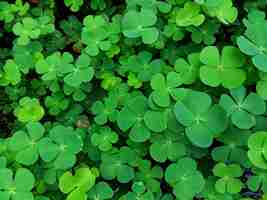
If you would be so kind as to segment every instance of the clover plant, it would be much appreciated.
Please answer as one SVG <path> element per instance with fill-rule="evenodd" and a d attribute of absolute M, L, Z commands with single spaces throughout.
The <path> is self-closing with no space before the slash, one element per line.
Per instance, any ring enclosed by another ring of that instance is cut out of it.
<path fill-rule="evenodd" d="M 227 118 L 226 113 L 221 106 L 217 105 L 212 105 L 212 101 L 210 96 L 205 93 L 201 92 L 192 91 L 181 100 L 176 103 L 174 107 L 174 111 L 177 119 L 180 123 L 186 127 L 185 132 L 186 135 L 193 144 L 200 147 L 209 147 L 212 143 L 213 138 L 218 134 L 223 132 L 227 126 Z"/>
<path fill-rule="evenodd" d="M 241 87 L 242 88 L 238 88 L 231 90 L 231 94 L 233 98 L 233 99 L 227 95 L 222 95 L 220 99 L 220 104 L 227 112 L 231 117 L 231 119 L 234 125 L 241 129 L 248 129 L 255 125 L 256 121 L 254 115 L 259 115 L 264 113 L 266 108 L 265 102 L 258 95 L 254 93 L 249 94 L 246 98 L 245 96 L 246 92 L 245 88 Z"/>
<path fill-rule="evenodd" d="M 242 175 L 242 170 L 240 166 L 236 164 L 233 164 L 227 165 L 223 163 L 219 163 L 213 168 L 213 172 L 215 176 L 219 177 L 221 178 L 216 181 L 215 186 L 216 190 L 220 193 L 228 193 L 232 194 L 240 192 L 242 188 L 242 184 L 241 180 L 237 179 L 239 177 Z"/>
<path fill-rule="evenodd" d="M 195 161 L 190 158 L 185 157 L 177 161 L 177 163 L 174 163 L 168 166 L 165 173 L 165 178 L 168 183 L 173 187 L 173 191 L 175 195 L 178 199 L 190 199 L 202 190 L 204 186 L 205 182 L 205 181 L 201 173 L 197 170 L 197 166 Z"/>
<path fill-rule="evenodd" d="M 267 0 L 117 0 L 16 0 L 10 1 L 0 0 L 0 200 L 242 200 L 267 200 L 267 114 L 266 110 L 267 90 Z"/>
<path fill-rule="evenodd" d="M 32 194 L 32 190 L 34 187 L 35 182 L 35 178 L 31 171 L 25 168 L 20 168 L 14 172 L 11 169 L 7 168 L 4 168 L 0 169 L 0 177 L 2 181 L 1 180 L 0 189 L 0 194 L 2 199 L 6 200 L 19 199 L 23 199 L 34 200 L 34 195 Z"/>
<path fill-rule="evenodd" d="M 77 169 L 74 176 L 70 172 L 66 172 L 60 177 L 59 182 L 59 184 L 60 190 L 64 193 L 68 194 L 67 200 L 82 200 L 86 198 L 86 192 L 91 189 L 94 185 L 96 180 L 97 175 L 98 177 L 98 172 L 93 169 L 91 170 L 87 167 L 82 167 L 78 169 Z"/>

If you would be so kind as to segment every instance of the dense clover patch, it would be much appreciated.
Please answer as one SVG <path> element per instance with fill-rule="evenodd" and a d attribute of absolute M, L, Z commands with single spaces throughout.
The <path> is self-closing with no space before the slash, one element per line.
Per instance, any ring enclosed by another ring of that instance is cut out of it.
<path fill-rule="evenodd" d="M 0 0 L 0 200 L 240 200 L 267 199 L 267 39 L 267 0 L 76 0 Z"/>

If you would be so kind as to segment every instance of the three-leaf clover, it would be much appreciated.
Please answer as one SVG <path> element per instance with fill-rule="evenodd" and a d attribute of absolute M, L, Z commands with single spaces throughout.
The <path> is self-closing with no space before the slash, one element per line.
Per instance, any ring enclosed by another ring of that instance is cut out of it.
<path fill-rule="evenodd" d="M 208 46 L 203 49 L 200 54 L 200 60 L 204 64 L 200 69 L 200 78 L 203 83 L 213 87 L 216 87 L 222 84 L 226 88 L 230 89 L 235 88 L 241 86 L 246 79 L 246 72 L 242 68 L 245 62 L 245 58 L 237 48 L 232 46 L 225 46 L 222 51 L 221 56 L 218 49 L 218 48 L 214 46 Z"/>
<path fill-rule="evenodd" d="M 158 162 L 163 163 L 168 159 L 168 160 L 175 161 L 186 154 L 186 148 L 184 144 L 180 141 L 176 134 L 173 133 L 165 130 L 164 134 L 160 134 L 154 135 L 150 138 L 152 143 L 149 149 L 150 154 L 153 159 Z"/>
<path fill-rule="evenodd" d="M 185 84 L 192 84 L 195 82 L 199 75 L 199 68 L 201 64 L 200 62 L 200 58 L 199 53 L 192 53 L 187 56 L 187 60 L 186 60 L 182 58 L 178 58 L 175 62 L 175 68 L 176 72 L 178 72 L 182 80 L 182 83 Z"/>
<path fill-rule="evenodd" d="M 92 145 L 96 146 L 102 151 L 108 151 L 112 149 L 112 144 L 116 143 L 118 140 L 119 139 L 117 133 L 112 130 L 111 128 L 107 127 L 100 127 L 102 128 L 97 128 L 97 130 L 94 130 L 94 131 L 91 136 L 91 141 Z"/>
<path fill-rule="evenodd" d="M 27 97 L 23 97 L 19 102 L 19 105 L 14 111 L 15 116 L 19 119 L 18 120 L 24 123 L 29 122 L 36 122 L 42 119 L 45 113 L 45 112 L 38 99 L 34 98 Z"/>
<path fill-rule="evenodd" d="M 250 93 L 246 98 L 246 90 L 243 86 L 239 88 L 233 89 L 230 91 L 232 98 L 230 96 L 226 95 L 225 94 L 221 96 L 219 104 L 223 107 L 229 116 L 231 116 L 231 120 L 235 126 L 236 125 L 239 128 L 244 129 L 248 129 L 254 126 L 255 126 L 256 122 L 255 115 L 260 115 L 264 113 L 266 109 L 266 105 L 264 101 L 261 97 L 254 93 Z"/>
<path fill-rule="evenodd" d="M 14 46 L 12 50 L 15 63 L 19 66 L 19 68 L 22 72 L 26 74 L 30 72 L 28 71 L 33 68 L 34 68 L 36 62 L 39 55 L 41 55 L 42 46 L 40 42 L 30 42 L 29 44 L 24 46 L 16 45 Z"/>
<path fill-rule="evenodd" d="M 222 23 L 227 24 L 233 23 L 237 18 L 238 14 L 238 12 L 237 8 L 234 7 L 233 4 L 232 0 L 225 0 L 209 1 L 207 0 L 204 4 L 205 7 L 208 14 L 213 17 L 217 17 Z"/>
<path fill-rule="evenodd" d="M 94 70 L 90 65 L 91 60 L 89 56 L 85 54 L 81 54 L 75 63 L 74 65 L 68 65 L 69 67 L 73 67 L 71 68 L 67 68 L 66 66 L 62 66 L 61 71 L 64 75 L 64 82 L 71 86 L 75 88 L 79 87 L 82 83 L 90 82 L 94 75 Z"/>
<path fill-rule="evenodd" d="M 13 28 L 13 31 L 15 35 L 19 36 L 18 40 L 18 44 L 21 45 L 27 45 L 30 41 L 30 39 L 36 39 L 40 36 L 41 32 L 40 27 L 39 29 L 38 21 L 30 17 L 24 17 L 21 24 L 21 22 L 16 23 Z"/>
<path fill-rule="evenodd" d="M 19 168 L 14 175 L 13 171 L 7 168 L 3 168 L 1 169 L 0 170 L 0 196 L 1 200 L 13 200 L 17 199 L 22 200 L 34 200 L 34 197 L 31 191 L 34 187 L 35 179 L 32 173 L 27 169 L 23 168 Z"/>
<path fill-rule="evenodd" d="M 106 124 L 108 120 L 112 122 L 116 121 L 116 120 L 118 113 L 117 109 L 116 109 L 118 105 L 116 99 L 111 97 L 109 97 L 104 99 L 104 102 L 100 101 L 95 101 L 91 109 L 94 115 L 96 115 L 94 118 L 95 122 L 100 125 Z"/>
<path fill-rule="evenodd" d="M 187 27 L 187 30 L 191 32 L 191 38 L 193 42 L 198 43 L 198 44 L 202 42 L 207 45 L 213 45 L 216 40 L 215 34 L 219 31 L 219 29 L 220 25 L 214 21 L 208 21 L 198 27 L 194 27 L 194 26 Z"/>
<path fill-rule="evenodd" d="M 166 79 L 161 73 L 154 75 L 151 81 L 151 87 L 154 91 L 151 93 L 153 101 L 158 105 L 162 107 L 168 107 L 171 102 L 170 94 L 172 96 L 174 96 L 175 90 L 178 87 L 182 84 L 182 80 L 181 75 L 175 72 L 169 72 L 166 77 Z"/>
<path fill-rule="evenodd" d="M 184 4 L 184 8 L 182 8 L 177 11 L 176 12 L 176 24 L 183 27 L 190 26 L 192 25 L 197 26 L 201 25 L 204 21 L 205 20 L 205 16 L 203 14 L 199 14 L 201 10 L 199 5 L 193 2 L 187 2 Z"/>
<path fill-rule="evenodd" d="M 70 171 L 66 172 L 60 177 L 59 182 L 59 187 L 62 192 L 68 195 L 66 199 L 67 200 L 83 200 L 87 198 L 87 191 L 89 191 L 95 184 L 96 179 L 98 175 L 97 171 L 93 169 L 89 169 L 88 167 L 81 167 L 76 170 L 74 176 Z"/>
<path fill-rule="evenodd" d="M 186 127 L 185 133 L 191 142 L 195 145 L 201 147 L 209 147 L 212 143 L 213 139 L 215 135 L 223 132 L 227 127 L 227 117 L 226 113 L 223 108 L 218 105 L 213 105 L 212 107 L 212 102 L 211 97 L 207 94 L 202 92 L 194 91 L 190 91 L 183 99 L 175 104 L 174 111 L 177 119 L 182 125 Z"/>
<path fill-rule="evenodd" d="M 114 193 L 111 187 L 105 182 L 99 182 L 89 191 L 88 196 L 89 200 L 107 200 L 112 198 L 114 194 Z"/>
<path fill-rule="evenodd" d="M 40 59 L 36 64 L 35 68 L 37 73 L 42 75 L 42 80 L 48 81 L 55 80 L 58 78 L 58 77 L 64 75 L 61 73 L 67 70 L 68 70 L 72 71 L 74 67 L 73 67 L 72 63 L 73 61 L 73 57 L 70 53 L 66 52 L 62 54 L 60 52 L 56 52 L 44 59 Z"/>
<path fill-rule="evenodd" d="M 175 163 L 172 164 L 167 167 L 165 174 L 165 179 L 173 188 L 173 192 L 178 199 L 193 199 L 194 196 L 200 192 L 201 192 L 204 187 L 205 183 L 205 181 L 202 175 L 197 169 L 197 164 L 193 159 L 189 158 L 186 157 L 179 160 Z"/>
<path fill-rule="evenodd" d="M 267 169 L 267 132 L 257 132 L 253 134 L 249 137 L 248 144 L 249 149 L 248 152 L 248 156 L 253 165 L 259 168 L 263 169 Z"/>
<path fill-rule="evenodd" d="M 9 60 L 8 59 L 3 67 L 4 72 L 0 76 L 0 84 L 3 85 L 7 85 L 11 84 L 12 85 L 16 85 L 21 81 L 21 77 L 20 66 L 19 67 L 15 61 L 10 59 Z"/>
<path fill-rule="evenodd" d="M 213 172 L 215 176 L 220 177 L 220 179 L 216 181 L 215 186 L 216 190 L 221 193 L 226 193 L 235 194 L 241 191 L 243 184 L 238 178 L 241 176 L 242 176 L 243 172 L 240 166 L 236 164 L 233 164 L 227 165 L 224 163 L 217 163 L 213 169 Z"/>
<path fill-rule="evenodd" d="M 163 60 L 159 59 L 152 59 L 153 57 L 152 53 L 147 51 L 141 51 L 138 55 L 134 55 L 130 56 L 126 59 L 125 60 L 121 60 L 122 68 L 123 71 L 132 72 L 133 72 L 140 81 L 150 81 L 152 77 L 156 74 L 160 73 L 163 68 L 164 68 L 165 64 Z"/>
<path fill-rule="evenodd" d="M 99 50 L 103 50 L 104 51 L 108 50 L 111 46 L 111 41 L 107 40 L 109 35 L 108 26 L 107 27 L 108 24 L 106 20 L 103 16 L 99 15 L 97 16 L 87 15 L 89 16 L 85 17 L 83 21 L 84 27 L 82 31 L 81 39 L 83 43 L 87 45 L 86 49 L 85 47 L 85 52 L 89 54 L 91 56 L 95 56 L 99 54 Z"/>
<path fill-rule="evenodd" d="M 136 142 L 143 142 L 149 139 L 151 134 L 149 128 L 145 125 L 144 120 L 144 116 L 146 112 L 148 109 L 148 105 L 147 100 L 144 96 L 138 95 L 138 96 L 131 99 L 127 102 L 127 103 L 119 113 L 117 117 L 117 123 L 119 127 L 122 131 L 126 131 L 130 129 L 130 131 L 129 135 L 130 139 Z"/>
<path fill-rule="evenodd" d="M 140 160 L 137 165 L 138 165 L 138 172 L 136 173 L 135 180 L 140 181 L 142 181 L 149 190 L 156 193 L 156 192 L 160 192 L 161 188 L 160 187 L 160 180 L 161 180 L 163 176 L 163 172 L 162 168 L 156 165 L 157 166 L 152 166 L 151 162 L 147 160 Z"/>
<path fill-rule="evenodd" d="M 159 32 L 156 27 L 154 27 L 157 21 L 157 17 L 153 10 L 147 9 L 141 9 L 141 11 L 139 12 L 134 10 L 130 10 L 123 16 L 122 21 L 122 31 L 125 36 L 129 38 L 137 38 L 142 37 L 142 39 L 143 43 L 147 44 L 151 44 L 155 42 L 158 38 L 159 34 Z"/>
<path fill-rule="evenodd" d="M 244 21 L 245 24 L 247 29 L 246 30 L 244 36 L 241 36 L 237 38 L 237 43 L 241 51 L 247 55 L 252 56 L 252 61 L 256 68 L 260 70 L 260 71 L 267 72 L 267 66 L 266 68 L 267 60 L 267 45 L 265 41 L 266 40 L 267 28 L 267 21 L 265 20 L 258 19 L 255 15 L 260 15 L 261 17 L 261 12 L 257 11 L 252 11 L 249 15 L 249 19 Z M 261 30 L 259 31 L 254 31 L 256 30 Z"/>
<path fill-rule="evenodd" d="M 71 127 L 66 127 L 61 125 L 57 125 L 52 128 L 49 132 L 49 136 L 43 138 L 39 143 L 39 150 L 41 158 L 46 162 L 53 162 L 55 168 L 60 169 L 67 169 L 71 167 L 75 164 L 76 160 L 76 154 L 78 154 L 82 149 L 82 144 L 83 146 L 82 140 L 77 130 L 73 130 L 73 128 Z"/>
<path fill-rule="evenodd" d="M 48 113 L 55 116 L 59 114 L 62 111 L 66 110 L 69 104 L 69 100 L 61 93 L 59 92 L 57 93 L 53 93 L 52 96 L 47 96 L 45 99 L 45 105 L 48 109 Z"/>
<path fill-rule="evenodd" d="M 116 178 L 120 183 L 127 183 L 131 181 L 135 176 L 135 172 L 132 166 L 136 161 L 136 153 L 131 149 L 127 147 L 123 147 L 119 150 L 115 150 L 102 155 L 100 167 L 101 176 L 105 179 L 108 180 L 112 180 Z"/>
<path fill-rule="evenodd" d="M 38 160 L 39 156 L 39 148 L 40 140 L 43 136 L 45 131 L 44 127 L 38 122 L 29 122 L 26 126 L 26 131 L 22 130 L 15 132 L 12 136 L 9 141 L 9 149 L 16 152 L 16 161 L 19 163 L 26 165 L 31 165 L 35 163 Z"/>
<path fill-rule="evenodd" d="M 247 168 L 251 166 L 251 164 L 248 159 L 247 152 L 247 147 L 248 139 L 251 133 L 250 131 L 246 130 L 241 130 L 237 128 L 232 128 L 228 130 L 217 139 L 219 141 L 223 143 L 221 146 L 216 147 L 213 149 L 211 154 L 214 161 L 220 162 L 231 163 L 237 163 Z"/>

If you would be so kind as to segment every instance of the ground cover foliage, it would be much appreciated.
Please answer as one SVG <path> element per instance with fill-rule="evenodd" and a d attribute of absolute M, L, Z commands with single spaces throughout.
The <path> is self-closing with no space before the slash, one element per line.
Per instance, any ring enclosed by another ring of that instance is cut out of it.
<path fill-rule="evenodd" d="M 267 114 L 266 110 L 267 90 L 267 39 L 266 0 L 83 0 L 29 0 L 1 1 L 0 6 L 0 186 L 0 200 L 207 200 L 238 200 L 267 199 Z"/>

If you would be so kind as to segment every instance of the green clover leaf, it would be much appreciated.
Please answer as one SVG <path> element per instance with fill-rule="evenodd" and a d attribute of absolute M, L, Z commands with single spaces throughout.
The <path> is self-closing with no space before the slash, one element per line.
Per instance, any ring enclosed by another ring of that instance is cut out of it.
<path fill-rule="evenodd" d="M 139 199 L 154 200 L 154 197 L 152 192 L 146 189 L 146 188 L 143 182 L 134 182 L 131 188 L 132 188 L 132 192 L 129 192 L 123 196 L 122 196 L 121 200 L 132 200 Z"/>
<path fill-rule="evenodd" d="M 196 162 L 192 159 L 186 157 L 179 160 L 175 163 L 172 164 L 168 166 L 165 172 L 165 179 L 173 188 L 173 192 L 178 199 L 193 199 L 194 196 L 203 190 L 205 183 L 205 181 L 201 173 L 197 170 L 197 166 Z"/>
<path fill-rule="evenodd" d="M 159 36 L 159 32 L 156 27 L 154 27 L 157 21 L 157 17 L 155 13 L 151 10 L 149 9 L 143 9 L 139 12 L 132 10 L 129 11 L 123 16 L 122 21 L 122 31 L 124 35 L 125 36 L 129 38 L 137 38 L 142 37 L 142 40 L 144 44 L 151 44 L 155 42 L 158 38 Z M 143 19 L 144 20 L 139 20 L 139 19 Z"/>
<path fill-rule="evenodd" d="M 15 152 L 16 152 L 16 161 L 19 163 L 26 165 L 31 165 L 35 163 L 39 158 L 39 145 L 40 141 L 44 134 L 45 130 L 43 126 L 38 122 L 29 122 L 26 126 L 27 131 L 21 130 L 18 131 L 13 134 L 9 141 L 9 149 Z"/>
<path fill-rule="evenodd" d="M 213 105 L 212 107 L 212 102 L 211 98 L 208 94 L 201 92 L 191 91 L 180 101 L 175 104 L 174 111 L 177 119 L 182 125 L 186 127 L 185 133 L 191 142 L 195 145 L 201 147 L 209 147 L 212 143 L 213 139 L 215 135 L 223 132 L 227 127 L 227 119 L 226 112 L 218 105 Z"/>
<path fill-rule="evenodd" d="M 130 72 L 127 78 L 128 78 L 127 83 L 129 86 L 136 88 L 136 89 L 141 87 L 142 85 L 142 81 L 138 80 L 138 79 L 135 74 Z"/>
<path fill-rule="evenodd" d="M 19 168 L 16 172 L 14 176 L 13 171 L 7 168 L 2 168 L 4 169 L 0 169 L 0 180 L 1 178 L 0 187 L 0 196 L 2 200 L 12 200 L 16 199 L 23 200 L 34 200 L 34 197 L 31 191 L 34 187 L 35 179 L 33 175 L 29 170 L 24 168 Z"/>
<path fill-rule="evenodd" d="M 135 10 L 134 9 L 138 8 L 138 6 L 145 9 L 150 9 L 156 11 L 154 12 L 160 11 L 162 13 L 166 13 L 170 12 L 171 8 L 171 4 L 168 2 L 161 1 L 157 0 L 126 0 L 127 4 L 127 9 L 131 10 L 131 9 Z"/>
<path fill-rule="evenodd" d="M 7 60 L 4 66 L 3 67 L 4 71 L 1 77 L 0 76 L 1 80 L 1 85 L 9 85 L 9 84 L 13 85 L 17 85 L 21 80 L 21 75 L 20 68 L 16 63 L 14 60 L 9 60 L 11 59 Z"/>
<path fill-rule="evenodd" d="M 199 26 L 204 22 L 205 18 L 206 17 L 202 14 L 200 14 L 200 6 L 197 4 L 193 2 L 187 2 L 184 4 L 184 8 L 179 9 L 176 13 L 176 23 L 179 27 L 180 26 L 184 27 L 193 25 L 194 26 Z"/>
<path fill-rule="evenodd" d="M 256 89 L 257 93 L 262 99 L 267 100 L 267 73 L 263 73 L 263 72 L 259 74 L 260 78 L 261 79 L 257 82 Z"/>
<path fill-rule="evenodd" d="M 266 68 L 267 58 L 267 46 L 265 41 L 265 37 L 267 32 L 267 23 L 263 15 L 263 20 L 259 19 L 260 20 L 255 20 L 256 16 L 254 15 L 262 15 L 262 13 L 258 11 L 252 11 L 249 15 L 249 16 L 248 20 L 244 20 L 244 24 L 246 25 L 246 30 L 244 35 L 237 38 L 237 43 L 241 51 L 247 55 L 252 56 L 252 61 L 256 68 L 261 71 L 266 72 L 267 72 L 267 66 Z M 260 31 L 254 32 L 256 31 L 254 30 L 262 30 Z"/>
<path fill-rule="evenodd" d="M 65 5 L 66 5 L 68 8 L 69 6 L 71 11 L 75 12 L 79 11 L 80 8 L 83 4 L 84 3 L 83 0 L 64 0 Z"/>
<path fill-rule="evenodd" d="M 38 28 L 40 29 L 40 33 L 41 35 L 45 35 L 53 33 L 55 30 L 55 26 L 53 22 L 53 18 L 52 17 L 48 15 L 43 15 L 45 16 L 41 16 L 37 19 L 38 21 Z"/>
<path fill-rule="evenodd" d="M 122 67 L 123 73 L 128 72 L 133 72 L 137 77 L 140 81 L 150 81 L 153 76 L 154 75 L 161 72 L 165 65 L 164 61 L 160 59 L 156 59 L 152 60 L 153 54 L 147 51 L 142 51 L 137 55 L 133 55 L 129 57 L 125 60 L 121 60 Z M 134 68 L 131 66 L 135 66 Z"/>
<path fill-rule="evenodd" d="M 179 41 L 182 40 L 185 36 L 184 29 L 181 27 L 179 27 L 175 24 L 177 23 L 172 22 L 174 23 L 168 23 L 168 24 L 164 26 L 164 30 L 163 32 L 164 36 L 169 37 L 167 38 L 171 38 L 175 41 Z"/>
<path fill-rule="evenodd" d="M 35 122 L 40 121 L 43 117 L 45 113 L 45 112 L 38 99 L 27 97 L 23 97 L 19 102 L 19 106 L 15 108 L 14 113 L 18 120 L 24 123 L 31 122 Z"/>
<path fill-rule="evenodd" d="M 138 96 L 136 97 L 131 99 L 127 104 L 119 113 L 117 117 L 117 123 L 119 127 L 122 131 L 126 131 L 130 129 L 130 131 L 129 136 L 132 141 L 139 142 L 143 142 L 149 139 L 151 134 L 149 128 L 145 125 L 144 120 L 144 116 L 148 108 L 147 101 L 147 99 L 143 96 Z"/>
<path fill-rule="evenodd" d="M 102 157 L 100 167 L 101 176 L 106 180 L 112 180 L 116 178 L 120 183 L 127 183 L 131 181 L 135 176 L 135 172 L 132 166 L 131 165 L 136 159 L 136 153 L 131 149 L 127 147 L 123 147 L 119 150 L 111 151 L 112 152 L 107 152 L 107 154 L 103 154 Z"/>
<path fill-rule="evenodd" d="M 233 163 L 237 163 L 247 168 L 248 168 L 252 165 L 251 164 L 248 159 L 246 147 L 247 148 L 248 139 L 251 133 L 247 130 L 241 130 L 236 128 L 232 128 L 228 130 L 218 138 L 217 137 L 218 141 L 222 142 L 222 145 L 214 148 L 212 151 L 212 156 L 213 160 L 218 162 Z"/>
<path fill-rule="evenodd" d="M 156 132 L 161 132 L 167 129 L 167 121 L 168 119 L 167 112 L 153 111 L 147 111 L 144 116 L 144 120 L 145 124 L 151 131 Z"/>
<path fill-rule="evenodd" d="M 70 171 L 66 172 L 60 177 L 59 182 L 59 187 L 62 192 L 66 194 L 68 194 L 66 200 L 83 200 L 87 198 L 87 194 L 86 193 L 95 185 L 96 177 L 99 175 L 87 167 L 81 167 L 83 168 L 79 168 L 75 171 L 75 175 L 73 175 Z"/>
<path fill-rule="evenodd" d="M 88 196 L 89 200 L 107 200 L 112 198 L 114 194 L 114 193 L 111 187 L 105 182 L 101 182 L 97 183 L 92 189 L 91 188 L 88 194 Z"/>
<path fill-rule="evenodd" d="M 161 180 L 163 176 L 163 172 L 162 168 L 156 165 L 157 166 L 152 166 L 151 162 L 147 160 L 140 160 L 138 163 L 138 172 L 136 173 L 135 180 L 143 182 L 146 187 L 151 191 L 155 193 L 159 192 L 161 191 L 160 184 L 160 180 Z"/>
<path fill-rule="evenodd" d="M 168 107 L 171 102 L 171 100 L 170 96 L 174 96 L 175 91 L 177 87 L 179 87 L 182 83 L 182 78 L 178 73 L 174 72 L 169 72 L 166 77 L 166 79 L 163 74 L 158 74 L 154 75 L 151 81 L 151 86 L 154 91 L 151 93 L 153 101 L 159 106 L 164 107 Z"/>
<path fill-rule="evenodd" d="M 109 121 L 113 122 L 116 121 L 118 113 L 117 109 L 116 109 L 118 105 L 117 106 L 117 102 L 115 98 L 110 97 L 104 99 L 104 102 L 99 101 L 95 101 L 91 109 L 94 115 L 96 115 L 94 119 L 97 124 L 102 125 L 106 123 Z"/>
<path fill-rule="evenodd" d="M 106 8 L 106 4 L 105 0 L 92 0 L 90 3 L 91 8 L 94 10 L 99 10 L 97 9 L 101 10 L 104 10 Z"/>
<path fill-rule="evenodd" d="M 216 1 L 206 1 L 204 4 L 206 11 L 209 15 L 213 17 L 217 17 L 222 23 L 227 24 L 233 23 L 237 18 L 238 14 L 238 12 L 237 8 L 234 7 L 233 4 L 232 0 L 218 0 Z"/>
<path fill-rule="evenodd" d="M 36 62 L 39 55 L 41 54 L 42 46 L 39 42 L 30 42 L 28 45 L 22 46 L 17 45 L 13 47 L 14 55 L 13 53 L 15 64 L 16 62 L 19 67 L 19 68 L 22 72 L 26 74 L 29 73 L 29 70 L 34 68 Z"/>
<path fill-rule="evenodd" d="M 73 62 L 73 56 L 69 53 L 66 52 L 62 54 L 60 52 L 56 52 L 44 59 L 42 59 L 38 60 L 35 67 L 36 67 L 36 71 L 37 73 L 42 75 L 42 80 L 48 81 L 55 80 L 59 77 L 63 75 L 67 72 L 71 72 L 74 68 L 75 69 L 71 63 Z"/>
<path fill-rule="evenodd" d="M 117 133 L 112 130 L 108 127 L 99 127 L 101 128 L 97 128 L 97 130 L 93 131 L 92 135 L 91 136 L 91 142 L 93 146 L 97 146 L 101 151 L 108 151 L 112 149 L 112 144 L 114 144 L 119 141 L 117 140 L 119 139 Z"/>
<path fill-rule="evenodd" d="M 12 22 L 14 20 L 15 16 L 15 12 L 12 6 L 12 4 L 7 3 L 9 2 L 1 1 L 0 4 L 0 20 L 5 22 L 6 23 Z"/>
<path fill-rule="evenodd" d="M 60 72 L 64 73 L 64 82 L 71 86 L 75 88 L 79 87 L 82 83 L 85 83 L 91 81 L 94 75 L 94 69 L 90 66 L 89 65 L 91 61 L 90 57 L 85 54 L 81 54 L 83 55 L 80 55 L 75 64 L 76 65 L 72 65 L 73 68 L 71 69 L 66 69 L 66 66 L 64 66 L 64 70 Z"/>
<path fill-rule="evenodd" d="M 250 93 L 246 98 L 246 89 L 243 87 L 239 88 L 237 88 L 230 91 L 232 98 L 230 96 L 226 95 L 222 95 L 220 99 L 220 103 L 219 103 L 225 110 L 230 117 L 231 115 L 231 121 L 232 121 L 234 125 L 241 129 L 248 129 L 256 125 L 256 121 L 255 116 L 258 115 L 265 113 L 266 107 L 266 105 L 264 101 L 261 97 L 254 93 Z"/>
<path fill-rule="evenodd" d="M 67 36 L 70 41 L 70 43 L 74 42 L 78 42 L 80 40 L 82 28 L 82 24 L 78 19 L 78 18 L 72 15 L 73 16 L 69 16 L 68 19 L 64 20 L 63 19 L 60 23 L 60 27 Z"/>
<path fill-rule="evenodd" d="M 7 164 L 7 158 L 3 156 L 1 156 L 0 159 L 0 169 L 5 168 L 6 168 Z"/>
<path fill-rule="evenodd" d="M 85 52 L 91 56 L 95 56 L 99 54 L 99 50 L 105 51 L 109 49 L 111 46 L 111 41 L 107 40 L 109 36 L 108 25 L 108 24 L 106 20 L 102 15 L 97 16 L 87 15 L 89 16 L 85 17 L 83 21 L 84 27 L 82 31 L 81 39 L 83 43 L 87 45 Z"/>
<path fill-rule="evenodd" d="M 201 62 L 204 64 L 200 69 L 200 78 L 203 83 L 209 86 L 216 87 L 222 84 L 226 88 L 230 89 L 235 88 L 241 86 L 246 79 L 246 72 L 242 68 L 244 64 L 245 58 L 238 49 L 232 46 L 225 46 L 222 51 L 221 55 L 220 57 L 219 50 L 214 46 L 209 46 L 204 48 L 201 52 L 200 57 Z"/>
<path fill-rule="evenodd" d="M 39 29 L 38 21 L 34 19 L 29 17 L 25 17 L 24 19 L 23 17 L 22 23 L 19 22 L 14 25 L 13 30 L 14 34 L 20 37 L 18 39 L 18 44 L 21 45 L 27 45 L 30 41 L 32 39 L 36 39 L 40 36 L 41 32 L 40 27 Z"/>
<path fill-rule="evenodd" d="M 247 183 L 248 187 L 251 191 L 256 192 L 260 190 L 262 190 L 265 194 L 267 191 L 267 179 L 266 170 L 262 170 L 257 168 L 252 170 L 253 174 L 253 175 L 249 177 Z"/>
<path fill-rule="evenodd" d="M 249 149 L 248 152 L 248 156 L 253 165 L 259 168 L 263 169 L 267 169 L 267 155 L 266 151 L 267 145 L 266 146 L 267 136 L 267 132 L 257 132 L 250 136 L 250 137 L 248 141 L 248 145 Z"/>
<path fill-rule="evenodd" d="M 241 176 L 242 176 L 243 172 L 240 166 L 236 164 L 233 164 L 227 165 L 223 163 L 217 163 L 213 169 L 213 172 L 215 176 L 220 177 L 220 179 L 216 181 L 215 186 L 216 190 L 220 193 L 226 193 L 235 194 L 241 191 L 243 184 L 238 178 Z"/>
<path fill-rule="evenodd" d="M 208 176 L 210 177 L 207 177 L 204 189 L 203 190 L 200 194 L 199 196 L 202 198 L 204 198 L 206 200 L 233 200 L 232 195 L 230 194 L 224 193 L 226 194 L 222 194 L 216 191 L 215 187 L 216 181 L 216 177 L 212 176 Z"/>
<path fill-rule="evenodd" d="M 53 162 L 54 165 L 56 169 L 66 169 L 70 168 L 75 164 L 76 160 L 76 154 L 77 154 L 82 150 L 82 146 L 83 146 L 82 140 L 77 130 L 73 130 L 73 128 L 71 127 L 66 127 L 61 125 L 57 125 L 52 128 L 49 132 L 49 136 L 42 138 L 39 144 L 39 150 L 41 158 L 46 162 Z"/>
<path fill-rule="evenodd" d="M 51 115 L 55 116 L 59 114 L 61 112 L 67 109 L 69 105 L 69 101 L 62 93 L 58 92 L 59 93 L 53 93 L 52 96 L 47 96 L 45 99 L 45 105 L 48 109 L 48 113 Z"/>
<path fill-rule="evenodd" d="M 198 43 L 198 44 L 203 42 L 204 44 L 209 45 L 213 45 L 216 40 L 215 34 L 218 33 L 220 26 L 219 24 L 214 21 L 208 21 L 198 27 L 194 27 L 194 26 L 187 27 L 187 30 L 191 32 L 191 38 L 193 42 Z"/>
<path fill-rule="evenodd" d="M 199 53 L 192 53 L 187 56 L 187 60 L 186 60 L 182 58 L 178 58 L 175 62 L 175 70 L 180 74 L 182 81 L 183 84 L 193 84 L 197 79 L 199 75 L 199 68 L 201 64 L 200 61 Z"/>
<path fill-rule="evenodd" d="M 152 144 L 151 145 L 149 149 L 150 154 L 153 159 L 158 162 L 163 163 L 167 160 L 173 161 L 177 161 L 178 159 L 186 154 L 186 148 L 184 144 L 180 141 L 176 134 L 172 133 L 172 132 L 167 131 L 162 135 L 154 135 L 151 139 Z"/>

